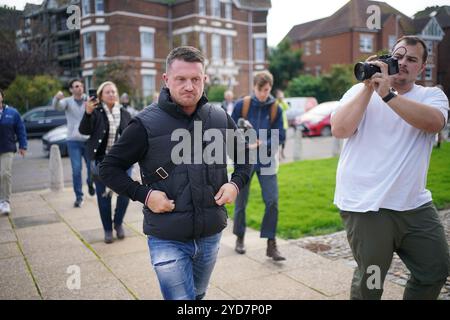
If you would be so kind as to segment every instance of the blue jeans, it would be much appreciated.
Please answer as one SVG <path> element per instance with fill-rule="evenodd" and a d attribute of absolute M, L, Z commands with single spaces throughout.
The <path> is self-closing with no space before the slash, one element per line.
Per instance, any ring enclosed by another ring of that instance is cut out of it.
<path fill-rule="evenodd" d="M 95 184 L 97 200 L 101 219 L 104 231 L 112 231 L 113 227 L 113 221 L 115 226 L 122 225 L 123 221 L 129 202 L 129 198 L 125 196 L 119 195 L 117 197 L 116 207 L 114 211 L 114 220 L 112 220 L 112 197 L 109 192 L 106 196 L 105 193 L 106 187 L 104 183 L 99 180 L 94 181 Z M 130 177 L 131 174 L 132 167 L 126 171 Z"/>
<path fill-rule="evenodd" d="M 262 195 L 265 205 L 265 210 L 260 233 L 260 237 L 263 238 L 275 239 L 278 219 L 278 190 L 277 175 L 262 175 L 259 170 L 253 170 L 249 181 L 240 191 L 237 197 L 235 207 L 233 233 L 242 238 L 245 234 L 246 224 L 245 211 L 248 200 L 251 181 L 255 172 L 256 172 L 262 191 Z"/>
<path fill-rule="evenodd" d="M 148 243 L 152 265 L 157 275 L 163 297 L 167 300 L 200 300 L 205 296 L 207 287 L 216 261 L 220 243 L 221 233 L 211 236 L 185 242 L 159 239 L 153 236 L 148 236 Z"/>
<path fill-rule="evenodd" d="M 72 175 L 73 187 L 77 200 L 81 200 L 83 198 L 82 185 L 82 156 L 84 159 L 86 164 L 87 172 L 87 179 L 86 181 L 88 185 L 91 183 L 90 170 L 86 153 L 86 147 L 84 141 L 67 141 L 67 147 L 69 156 L 71 161 L 72 171 Z"/>

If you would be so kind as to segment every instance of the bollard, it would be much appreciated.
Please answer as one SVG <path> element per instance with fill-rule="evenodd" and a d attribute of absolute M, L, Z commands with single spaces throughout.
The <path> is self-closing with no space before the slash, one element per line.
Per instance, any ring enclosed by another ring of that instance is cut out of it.
<path fill-rule="evenodd" d="M 61 156 L 59 147 L 56 145 L 52 145 L 50 151 L 49 165 L 50 177 L 50 187 L 51 191 L 62 191 L 64 187 L 63 170 Z"/>
<path fill-rule="evenodd" d="M 303 134 L 301 129 L 297 128 L 296 129 L 294 133 L 293 153 L 293 159 L 294 161 L 301 160 L 302 156 L 302 146 Z"/>

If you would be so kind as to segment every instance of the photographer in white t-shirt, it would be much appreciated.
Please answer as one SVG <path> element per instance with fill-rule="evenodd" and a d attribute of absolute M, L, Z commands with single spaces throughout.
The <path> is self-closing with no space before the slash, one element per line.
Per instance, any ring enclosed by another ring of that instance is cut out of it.
<path fill-rule="evenodd" d="M 426 189 L 426 180 L 434 136 L 446 125 L 448 112 L 448 99 L 440 89 L 435 87 L 423 87 L 414 83 L 426 66 L 427 54 L 426 44 L 416 36 L 405 36 L 398 40 L 393 51 L 399 65 L 399 74 L 388 75 L 388 65 L 372 56 L 366 61 L 382 69 L 369 79 L 352 87 L 341 99 L 341 106 L 333 115 L 331 121 L 333 135 L 337 138 L 346 138 L 338 164 L 334 202 L 340 210 L 352 251 L 358 266 L 355 271 L 351 291 L 351 299 L 381 299 L 383 283 L 395 251 L 412 273 L 404 292 L 404 299 L 436 299 L 448 275 L 449 264 L 448 245 L 430 191 Z M 374 276 L 379 277 L 378 282 L 372 280 Z"/>

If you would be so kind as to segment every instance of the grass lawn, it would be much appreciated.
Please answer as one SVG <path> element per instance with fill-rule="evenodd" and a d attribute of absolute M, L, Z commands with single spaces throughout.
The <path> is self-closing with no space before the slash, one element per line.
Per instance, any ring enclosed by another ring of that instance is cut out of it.
<path fill-rule="evenodd" d="M 344 229 L 337 209 L 333 204 L 336 171 L 338 158 L 317 160 L 307 160 L 281 165 L 278 176 L 279 188 L 279 209 L 278 234 L 281 238 L 293 239 L 309 235 L 318 235 L 331 233 Z M 444 143 L 441 148 L 433 150 L 428 177 L 427 188 L 432 192 L 435 205 L 440 209 L 450 207 L 450 143 Z M 259 230 L 264 212 L 264 205 L 257 177 L 255 175 L 252 181 L 246 219 L 249 227 Z M 234 206 L 230 205 L 227 210 L 232 218 Z"/>

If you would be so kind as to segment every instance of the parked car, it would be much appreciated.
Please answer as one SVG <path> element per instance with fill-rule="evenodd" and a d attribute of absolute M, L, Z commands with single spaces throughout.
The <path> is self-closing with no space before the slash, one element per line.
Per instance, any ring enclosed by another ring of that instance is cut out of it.
<path fill-rule="evenodd" d="M 304 136 L 331 136 L 331 127 L 330 122 L 331 114 L 336 110 L 339 105 L 339 101 L 328 101 L 330 102 L 325 102 L 318 105 L 309 111 L 300 116 L 295 119 L 295 124 L 298 129 L 302 130 Z"/>
<path fill-rule="evenodd" d="M 295 119 L 299 116 L 315 107 L 318 103 L 315 97 L 290 97 L 285 99 L 289 106 L 288 110 L 286 112 L 286 116 L 288 121 L 288 125 L 295 128 Z"/>
<path fill-rule="evenodd" d="M 66 122 L 65 112 L 56 110 L 50 106 L 43 106 L 34 108 L 27 112 L 22 116 L 27 133 L 27 137 L 40 137 L 52 129 L 67 123 Z"/>
<path fill-rule="evenodd" d="M 50 149 L 52 144 L 58 145 L 62 157 L 64 156 L 68 156 L 67 141 L 68 130 L 67 125 L 63 125 L 51 130 L 45 134 L 42 138 L 42 144 L 43 150 L 47 157 L 48 157 L 50 153 Z"/>

